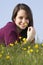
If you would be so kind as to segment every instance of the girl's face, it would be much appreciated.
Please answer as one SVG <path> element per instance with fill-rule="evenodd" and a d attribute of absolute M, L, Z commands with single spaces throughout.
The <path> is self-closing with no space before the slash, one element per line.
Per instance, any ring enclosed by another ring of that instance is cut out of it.
<path fill-rule="evenodd" d="M 22 9 L 18 11 L 17 15 L 14 20 L 16 25 L 21 29 L 25 29 L 28 25 L 29 24 L 29 20 L 27 14 L 25 10 Z"/>

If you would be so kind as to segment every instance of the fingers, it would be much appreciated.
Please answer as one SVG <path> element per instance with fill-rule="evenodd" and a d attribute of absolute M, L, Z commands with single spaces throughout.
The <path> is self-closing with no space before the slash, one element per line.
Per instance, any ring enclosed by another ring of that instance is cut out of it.
<path fill-rule="evenodd" d="M 33 40 L 35 37 L 36 32 L 34 28 L 31 26 L 32 27 L 28 27 L 27 33 L 27 37 L 28 39 Z"/>
<path fill-rule="evenodd" d="M 33 29 L 35 28 L 31 26 L 30 28 L 29 26 L 27 32 L 31 32 L 36 33 L 35 29 Z"/>
<path fill-rule="evenodd" d="M 28 27 L 28 31 L 34 30 L 35 29 L 31 26 L 32 27 Z"/>

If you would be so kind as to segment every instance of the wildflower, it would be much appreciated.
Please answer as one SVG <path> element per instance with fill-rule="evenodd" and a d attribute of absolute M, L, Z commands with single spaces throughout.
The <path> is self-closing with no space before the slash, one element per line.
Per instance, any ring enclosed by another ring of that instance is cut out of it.
<path fill-rule="evenodd" d="M 21 40 L 22 37 L 20 35 L 19 39 Z"/>
<path fill-rule="evenodd" d="M 28 49 L 30 49 L 30 46 L 28 46 Z"/>
<path fill-rule="evenodd" d="M 35 47 L 36 49 L 39 48 L 38 44 L 36 44 Z"/>
<path fill-rule="evenodd" d="M 27 40 L 26 38 L 23 38 L 23 43 L 26 44 Z"/>
<path fill-rule="evenodd" d="M 2 49 L 1 53 L 3 54 L 4 52 Z"/>
<path fill-rule="evenodd" d="M 22 48 L 24 50 L 28 50 L 26 48 Z"/>
<path fill-rule="evenodd" d="M 0 54 L 0 59 L 2 56 L 2 54 Z"/>
<path fill-rule="evenodd" d="M 43 43 L 41 44 L 42 46 L 43 48 Z"/>
<path fill-rule="evenodd" d="M 39 51 L 37 48 L 36 52 L 38 53 Z"/>
<path fill-rule="evenodd" d="M 4 49 L 4 47 L 1 43 L 1 48 Z"/>
<path fill-rule="evenodd" d="M 7 54 L 6 59 L 9 60 L 10 58 L 9 54 L 8 56 Z"/>
<path fill-rule="evenodd" d="M 16 39 L 15 44 L 18 44 L 18 41 Z"/>
<path fill-rule="evenodd" d="M 8 45 L 13 46 L 15 45 L 11 43 Z"/>
<path fill-rule="evenodd" d="M 29 24 L 25 23 L 23 24 L 26 26 Z"/>
<path fill-rule="evenodd" d="M 29 54 L 30 53 L 28 49 L 27 53 Z"/>
<path fill-rule="evenodd" d="M 32 53 L 33 51 L 33 49 L 30 49 L 29 52 Z"/>
<path fill-rule="evenodd" d="M 27 38 L 23 38 L 23 41 L 27 40 L 25 39 Z"/>
<path fill-rule="evenodd" d="M 2 43 L 1 46 L 2 47 L 3 47 Z"/>

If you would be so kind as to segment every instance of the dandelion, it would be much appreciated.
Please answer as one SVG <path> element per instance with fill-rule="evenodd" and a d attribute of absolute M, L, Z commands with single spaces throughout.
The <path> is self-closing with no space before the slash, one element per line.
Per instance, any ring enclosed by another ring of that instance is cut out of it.
<path fill-rule="evenodd" d="M 2 47 L 3 47 L 2 43 L 1 46 Z"/>
<path fill-rule="evenodd" d="M 24 50 L 28 50 L 26 48 L 22 48 Z"/>
<path fill-rule="evenodd" d="M 4 49 L 4 47 L 1 43 L 1 48 Z"/>
<path fill-rule="evenodd" d="M 1 53 L 3 54 L 4 52 L 2 49 Z"/>
<path fill-rule="evenodd" d="M 43 48 L 43 43 L 41 44 L 42 46 Z"/>
<path fill-rule="evenodd" d="M 27 40 L 26 38 L 23 38 L 23 43 L 26 44 Z"/>
<path fill-rule="evenodd" d="M 39 51 L 37 48 L 36 52 L 38 53 Z"/>
<path fill-rule="evenodd" d="M 11 43 L 9 44 L 11 47 L 15 45 Z"/>
<path fill-rule="evenodd" d="M 30 46 L 28 46 L 28 49 L 30 49 Z"/>
<path fill-rule="evenodd" d="M 0 59 L 2 56 L 2 54 L 0 54 Z"/>
<path fill-rule="evenodd" d="M 6 58 L 8 61 L 10 59 L 10 55 L 7 55 Z"/>
<path fill-rule="evenodd" d="M 37 43 L 34 47 L 35 47 L 36 49 L 40 47 L 38 45 Z"/>
<path fill-rule="evenodd" d="M 25 23 L 23 24 L 26 26 L 29 24 Z"/>
<path fill-rule="evenodd" d="M 21 40 L 22 37 L 20 35 L 19 39 Z"/>
<path fill-rule="evenodd" d="M 25 39 L 27 38 L 23 38 L 23 41 L 27 40 Z"/>
<path fill-rule="evenodd" d="M 30 49 L 29 52 L 32 53 L 33 51 L 33 49 Z"/>
<path fill-rule="evenodd" d="M 22 42 L 25 44 L 26 44 L 26 41 Z"/>
<path fill-rule="evenodd" d="M 16 39 L 15 44 L 18 44 L 18 41 Z"/>
<path fill-rule="evenodd" d="M 30 52 L 28 49 L 27 53 L 29 54 Z"/>

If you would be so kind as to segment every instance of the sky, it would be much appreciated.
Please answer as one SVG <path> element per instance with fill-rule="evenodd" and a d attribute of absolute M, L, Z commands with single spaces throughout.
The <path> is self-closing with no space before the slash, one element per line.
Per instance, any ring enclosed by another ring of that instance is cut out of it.
<path fill-rule="evenodd" d="M 12 13 L 15 6 L 19 3 L 24 3 L 28 5 L 31 9 L 32 11 L 34 23 L 34 27 L 36 31 L 36 37 L 35 35 L 36 41 L 39 40 L 41 42 L 43 42 L 43 0 L 0 0 L 0 28 L 4 27 L 10 20 L 11 22 Z"/>

